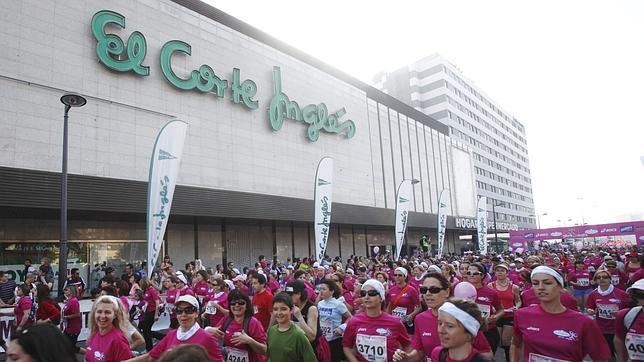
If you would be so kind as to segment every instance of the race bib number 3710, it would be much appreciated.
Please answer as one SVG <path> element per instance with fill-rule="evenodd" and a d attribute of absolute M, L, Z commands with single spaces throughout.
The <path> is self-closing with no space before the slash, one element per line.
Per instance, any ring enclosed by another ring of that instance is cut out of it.
<path fill-rule="evenodd" d="M 385 336 L 376 336 L 370 335 L 358 334 L 356 337 L 356 348 L 358 353 L 365 359 L 370 362 L 387 362 L 387 340 Z"/>

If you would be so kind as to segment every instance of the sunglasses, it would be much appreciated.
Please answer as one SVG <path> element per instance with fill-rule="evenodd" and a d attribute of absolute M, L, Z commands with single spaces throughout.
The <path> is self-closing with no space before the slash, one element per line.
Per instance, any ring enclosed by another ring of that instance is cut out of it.
<path fill-rule="evenodd" d="M 360 292 L 360 296 L 363 297 L 367 296 L 367 295 L 371 297 L 380 296 L 380 294 L 377 290 L 373 290 L 374 289 L 370 290 L 361 290 Z"/>
<path fill-rule="evenodd" d="M 231 306 L 246 306 L 246 301 L 242 300 L 236 300 L 238 301 L 233 301 L 230 303 L 228 304 Z"/>
<path fill-rule="evenodd" d="M 472 272 L 468 271 L 466 274 L 469 276 L 479 276 L 483 274 L 484 273 L 478 272 Z"/>
<path fill-rule="evenodd" d="M 184 313 L 191 314 L 195 313 L 198 310 L 194 307 L 190 306 L 191 307 L 180 308 L 182 307 L 176 307 L 174 310 L 177 315 L 184 314 Z"/>
<path fill-rule="evenodd" d="M 436 294 L 444 290 L 446 290 L 445 289 L 438 287 L 435 286 L 429 287 L 422 286 L 419 288 L 420 294 L 425 294 L 428 292 L 431 294 Z"/>
<path fill-rule="evenodd" d="M 401 274 L 394 274 L 395 277 L 405 277 L 405 275 Z"/>
<path fill-rule="evenodd" d="M 595 280 L 606 279 L 611 279 L 611 276 L 605 275 L 599 275 L 601 276 L 597 276 L 596 275 Z"/>

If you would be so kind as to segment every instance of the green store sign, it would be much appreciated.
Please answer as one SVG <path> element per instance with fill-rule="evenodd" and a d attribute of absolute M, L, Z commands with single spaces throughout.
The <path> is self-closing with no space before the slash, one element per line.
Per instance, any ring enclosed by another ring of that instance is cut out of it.
<path fill-rule="evenodd" d="M 183 79 L 173 71 L 171 59 L 174 54 L 191 55 L 191 45 L 179 40 L 170 40 L 162 46 L 160 54 L 160 69 L 165 79 L 173 86 L 181 90 L 212 94 L 219 98 L 224 98 L 226 89 L 230 88 L 232 102 L 250 110 L 259 109 L 259 101 L 254 98 L 257 92 L 257 84 L 248 78 L 242 81 L 240 68 L 233 68 L 230 82 L 216 73 L 211 66 L 205 64 L 200 66 L 198 70 L 192 70 L 189 77 Z M 296 101 L 291 101 L 281 88 L 281 69 L 275 65 L 273 69 L 273 93 L 268 110 L 268 116 L 271 128 L 275 131 L 281 130 L 285 118 L 308 125 L 307 136 L 310 141 L 317 141 L 320 131 L 342 134 L 351 139 L 356 131 L 355 123 L 351 120 L 339 121 L 347 113 L 344 107 L 330 114 L 325 103 L 307 105 L 301 108 Z M 125 43 L 118 35 L 105 33 L 107 26 L 111 24 L 121 29 L 125 29 L 125 17 L 113 11 L 101 10 L 93 16 L 91 24 L 92 32 L 97 41 L 96 51 L 99 61 L 113 71 L 126 73 L 132 72 L 140 76 L 150 76 L 151 70 L 144 63 L 147 52 L 147 43 L 143 33 L 134 30 Z"/>

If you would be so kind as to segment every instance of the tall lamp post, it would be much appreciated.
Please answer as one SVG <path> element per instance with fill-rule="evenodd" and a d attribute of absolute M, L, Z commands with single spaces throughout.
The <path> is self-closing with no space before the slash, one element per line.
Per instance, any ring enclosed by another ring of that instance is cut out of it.
<path fill-rule="evenodd" d="M 540 216 L 546 216 L 549 214 L 547 213 L 544 213 L 540 214 L 530 214 L 529 217 L 536 217 L 537 221 L 537 224 L 539 230 L 540 228 Z"/>
<path fill-rule="evenodd" d="M 505 202 L 498 203 L 498 205 L 494 199 L 492 204 L 493 208 L 493 215 L 494 231 L 495 249 L 498 253 L 499 250 L 498 235 L 496 220 L 496 216 L 495 207 L 498 206 L 504 206 Z"/>
<path fill-rule="evenodd" d="M 67 256 L 68 252 L 67 243 L 67 172 L 68 150 L 68 112 L 73 107 L 81 107 L 88 103 L 86 99 L 80 95 L 75 93 L 65 93 L 60 100 L 65 105 L 64 114 L 63 139 L 62 171 L 61 190 L 61 212 L 60 233 L 59 256 L 59 266 L 58 287 L 57 289 L 59 297 L 63 295 L 63 287 L 67 277 Z"/>

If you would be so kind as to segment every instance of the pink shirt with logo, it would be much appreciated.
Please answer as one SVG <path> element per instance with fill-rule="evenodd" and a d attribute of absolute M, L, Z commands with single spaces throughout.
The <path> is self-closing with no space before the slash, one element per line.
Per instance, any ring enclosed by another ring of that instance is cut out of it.
<path fill-rule="evenodd" d="M 243 325 L 233 320 L 232 321 L 224 332 L 224 346 L 238 349 L 246 351 L 249 356 L 249 362 L 261 362 L 266 361 L 266 357 L 253 351 L 252 348 L 245 344 L 234 346 L 231 339 L 243 331 Z M 254 317 L 251 317 L 248 328 L 247 334 L 256 341 L 262 344 L 266 344 L 266 334 L 260 321 Z M 222 319 L 216 326 L 221 328 L 225 319 Z"/>
<path fill-rule="evenodd" d="M 622 309 L 627 308 L 630 304 L 631 298 L 627 293 L 617 288 L 614 288 L 612 293 L 606 296 L 600 295 L 596 289 L 589 296 L 585 307 L 595 310 L 596 321 L 604 334 L 615 334 L 615 320 L 617 312 Z"/>
<path fill-rule="evenodd" d="M 411 341 L 406 329 L 398 318 L 382 311 L 381 316 L 375 317 L 370 317 L 365 313 L 358 314 L 352 317 L 348 322 L 342 341 L 343 347 L 352 348 L 356 347 L 356 356 L 358 361 L 367 362 L 370 355 L 376 355 L 384 358 L 388 361 L 392 360 L 394 352 L 399 348 L 406 348 L 410 345 Z"/>
<path fill-rule="evenodd" d="M 122 331 L 116 328 L 113 328 L 103 336 L 98 332 L 94 333 L 88 340 L 86 349 L 85 358 L 85 362 L 119 362 L 131 358 L 131 353 L 128 342 Z"/>
<path fill-rule="evenodd" d="M 143 299 L 146 303 L 145 311 L 143 312 L 147 313 L 154 312 L 156 307 L 156 302 L 160 300 L 160 297 L 158 292 L 155 287 L 150 287 L 145 291 L 144 295 L 144 299 Z"/>
<path fill-rule="evenodd" d="M 478 305 L 484 319 L 493 315 L 498 311 L 503 310 L 503 308 L 499 297 L 496 291 L 484 285 L 483 287 L 477 288 L 477 296 L 475 302 Z M 489 323 L 489 327 L 491 328 L 495 327 L 495 323 Z"/>
<path fill-rule="evenodd" d="M 406 308 L 407 314 L 411 314 L 413 312 L 416 305 L 420 304 L 419 293 L 417 289 L 411 284 L 408 284 L 402 288 L 394 284 L 389 290 L 389 294 L 386 300 L 388 304 L 395 303 L 395 305 L 390 305 L 390 309 L 393 311 L 398 307 Z M 400 293 L 402 296 L 398 297 Z"/>
<path fill-rule="evenodd" d="M 417 315 L 414 320 L 414 334 L 412 337 L 412 347 L 417 350 L 423 350 L 428 357 L 434 348 L 440 345 L 440 340 L 438 334 L 438 319 L 430 309 Z M 491 352 L 491 348 L 484 334 L 480 331 L 479 331 L 473 343 L 473 348 L 482 353 Z"/>
<path fill-rule="evenodd" d="M 514 337 L 519 341 L 523 341 L 524 361 L 535 361 L 546 360 L 554 358 L 566 361 L 581 362 L 587 354 L 594 360 L 610 360 L 610 350 L 596 322 L 591 318 L 578 312 L 568 309 L 561 313 L 553 314 L 545 311 L 538 305 L 531 307 L 523 308 L 515 312 L 514 327 Z"/>
<path fill-rule="evenodd" d="M 195 295 L 194 291 L 190 288 L 186 286 L 184 288 L 180 290 L 179 295 L 180 293 L 180 296 L 186 295 L 195 296 Z"/>
<path fill-rule="evenodd" d="M 166 290 L 165 299 L 166 309 L 167 311 L 168 307 L 173 307 L 180 295 L 180 291 L 176 288 L 172 290 Z M 170 317 L 173 318 L 177 318 L 175 311 L 174 313 L 174 308 L 172 308 L 170 312 Z"/>
<path fill-rule="evenodd" d="M 632 321 L 630 325 L 626 325 L 624 320 L 626 315 L 631 309 L 623 309 L 618 312 L 615 321 L 615 336 L 620 338 L 624 342 L 628 355 L 630 361 L 644 361 L 644 313 L 640 312 Z"/>
<path fill-rule="evenodd" d="M 612 270 L 611 273 L 611 284 L 617 288 L 618 288 L 622 290 L 626 290 L 628 281 L 628 277 L 624 271 L 616 268 L 616 269 Z"/>
<path fill-rule="evenodd" d="M 177 329 L 173 330 L 170 330 L 164 338 L 156 345 L 152 349 L 149 354 L 153 359 L 158 359 L 168 350 L 175 346 L 186 344 L 195 344 L 200 345 L 206 349 L 212 361 L 223 361 L 223 356 L 219 345 L 214 336 L 210 334 L 202 329 L 198 329 L 196 333 L 186 340 L 182 341 L 177 339 Z"/>
<path fill-rule="evenodd" d="M 79 334 L 81 330 L 82 324 L 81 316 L 77 316 L 77 317 L 64 320 L 65 330 L 64 328 L 64 333 L 70 335 L 75 334 Z M 72 315 L 80 313 L 80 306 L 78 301 L 76 297 L 71 297 L 65 304 L 63 308 L 63 315 L 65 316 Z"/>
<path fill-rule="evenodd" d="M 472 360 L 479 352 L 474 348 L 473 347 L 470 353 L 465 359 L 459 360 L 454 360 L 449 357 L 449 351 L 447 354 L 445 360 L 445 362 L 468 362 Z M 438 346 L 431 351 L 431 361 L 436 361 L 436 362 L 440 361 L 440 355 L 441 351 L 443 348 L 439 346 Z"/>
<path fill-rule="evenodd" d="M 215 302 L 219 304 L 223 309 L 228 309 L 228 301 L 227 303 L 228 295 L 224 292 L 219 292 L 219 294 L 213 294 L 209 300 L 206 306 L 206 313 L 208 313 L 211 326 L 215 326 L 226 316 L 215 307 L 210 307 L 211 302 Z M 209 311 L 215 311 L 215 314 L 210 314 Z"/>
<path fill-rule="evenodd" d="M 539 298 L 535 295 L 535 291 L 531 288 L 524 291 L 521 296 L 522 300 L 522 306 L 525 307 L 535 306 L 540 304 Z M 563 290 L 560 294 L 560 301 L 565 307 L 576 311 L 578 307 L 578 303 L 576 299 L 568 293 Z"/>
<path fill-rule="evenodd" d="M 586 290 L 594 288 L 591 284 L 591 276 L 588 270 L 585 269 L 581 271 L 576 270 L 568 274 L 568 280 L 577 283 L 581 285 L 573 285 L 573 290 Z"/>

